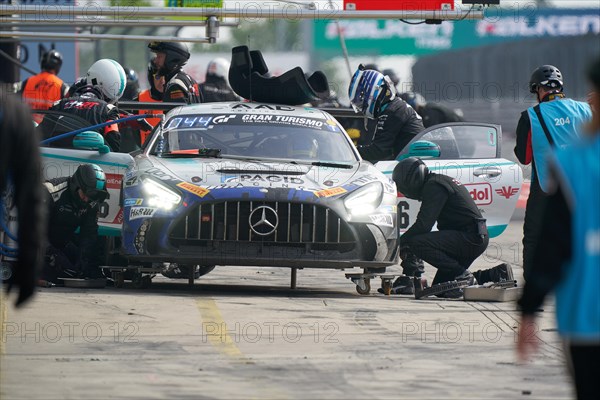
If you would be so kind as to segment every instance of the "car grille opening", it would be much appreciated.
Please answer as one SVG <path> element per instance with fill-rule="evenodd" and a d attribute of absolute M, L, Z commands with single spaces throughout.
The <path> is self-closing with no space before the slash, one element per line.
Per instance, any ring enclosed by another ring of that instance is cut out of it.
<path fill-rule="evenodd" d="M 354 235 L 348 224 L 333 211 L 325 207 L 300 203 L 249 201 L 233 201 L 228 202 L 200 204 L 187 213 L 182 219 L 177 222 L 170 235 L 171 239 L 177 242 L 204 241 L 240 241 L 282 244 L 295 244 L 302 245 L 306 244 L 321 245 L 324 250 L 330 246 L 335 249 L 344 244 L 354 246 L 355 240 Z"/>

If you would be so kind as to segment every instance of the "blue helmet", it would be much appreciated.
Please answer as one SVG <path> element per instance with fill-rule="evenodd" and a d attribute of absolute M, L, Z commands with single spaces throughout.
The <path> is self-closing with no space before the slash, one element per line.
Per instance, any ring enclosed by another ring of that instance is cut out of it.
<path fill-rule="evenodd" d="M 361 64 L 352 78 L 348 92 L 351 104 L 355 112 L 364 114 L 367 118 L 377 118 L 380 114 L 381 106 L 394 99 L 396 95 L 396 92 L 393 84 L 389 78 L 378 71 L 365 69 Z"/>

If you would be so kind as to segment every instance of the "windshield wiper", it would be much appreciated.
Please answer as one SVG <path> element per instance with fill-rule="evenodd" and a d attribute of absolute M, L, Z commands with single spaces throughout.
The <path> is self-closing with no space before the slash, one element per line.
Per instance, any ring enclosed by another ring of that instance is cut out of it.
<path fill-rule="evenodd" d="M 305 162 L 307 163 L 301 162 L 293 161 L 290 163 L 295 164 L 305 164 L 307 165 L 318 166 L 336 168 L 351 169 L 355 167 L 352 165 L 340 163 L 330 162 L 317 161 L 313 162 Z"/>

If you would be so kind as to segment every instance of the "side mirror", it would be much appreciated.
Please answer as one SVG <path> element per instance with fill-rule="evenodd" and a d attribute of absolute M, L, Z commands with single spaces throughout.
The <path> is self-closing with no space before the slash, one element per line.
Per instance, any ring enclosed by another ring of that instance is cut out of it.
<path fill-rule="evenodd" d="M 441 150 L 438 144 L 428 141 L 423 140 L 419 140 L 409 145 L 409 148 L 407 153 L 399 155 L 396 160 L 399 161 L 409 157 L 417 157 L 423 159 L 436 158 L 440 158 Z"/>
<path fill-rule="evenodd" d="M 110 152 L 110 148 L 106 145 L 104 139 L 100 133 L 92 131 L 86 131 L 76 135 L 73 139 L 73 146 L 75 149 L 90 150 L 98 150 L 100 154 L 105 154 Z"/>

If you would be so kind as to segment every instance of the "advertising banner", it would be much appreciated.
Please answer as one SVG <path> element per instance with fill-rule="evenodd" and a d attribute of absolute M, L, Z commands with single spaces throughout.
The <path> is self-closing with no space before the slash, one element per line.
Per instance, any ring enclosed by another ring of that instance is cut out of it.
<path fill-rule="evenodd" d="M 440 51 L 467 48 L 523 39 L 550 36 L 557 37 L 600 34 L 600 15 L 597 9 L 554 9 L 511 10 L 501 9 L 488 12 L 483 20 L 445 21 L 440 24 L 408 24 L 399 20 L 339 20 L 349 53 L 353 55 L 421 55 L 436 53 Z M 314 21 L 314 48 L 319 53 L 340 52 L 338 29 L 335 21 Z"/>

